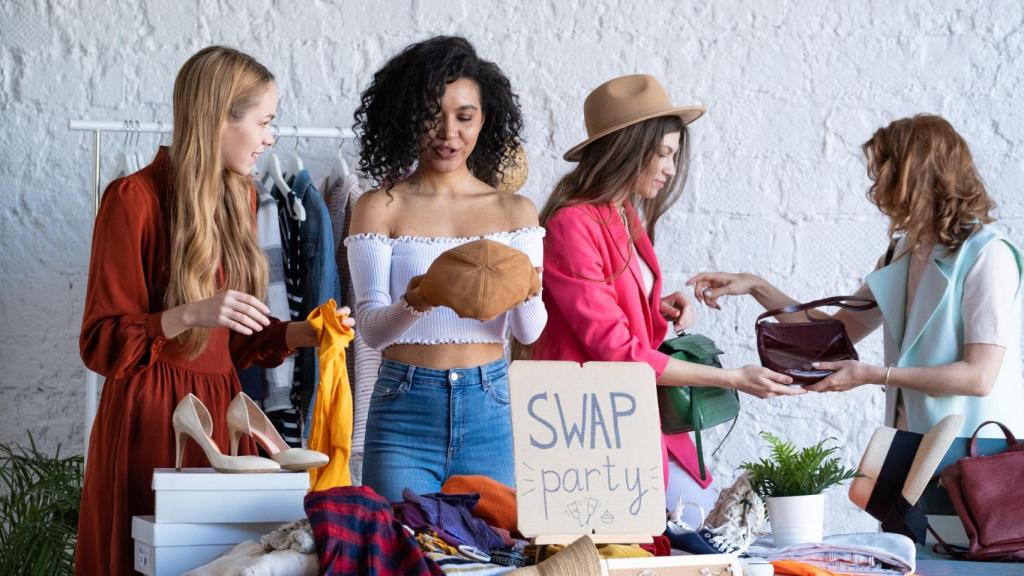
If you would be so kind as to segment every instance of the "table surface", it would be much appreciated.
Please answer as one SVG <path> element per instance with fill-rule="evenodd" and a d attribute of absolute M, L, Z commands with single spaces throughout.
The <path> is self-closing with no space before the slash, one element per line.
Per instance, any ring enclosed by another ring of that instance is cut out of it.
<path fill-rule="evenodd" d="M 1024 563 L 971 562 L 954 560 L 936 554 L 926 547 L 918 545 L 917 549 L 916 570 L 915 574 L 922 576 L 1024 576 Z"/>

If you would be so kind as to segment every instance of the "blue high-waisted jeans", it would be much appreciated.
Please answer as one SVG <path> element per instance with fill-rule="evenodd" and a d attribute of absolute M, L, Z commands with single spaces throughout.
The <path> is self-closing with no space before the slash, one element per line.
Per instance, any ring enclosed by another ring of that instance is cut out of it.
<path fill-rule="evenodd" d="M 513 487 L 514 481 L 507 362 L 503 359 L 479 367 L 442 370 L 418 367 L 385 359 L 381 366 L 368 411 L 364 445 L 363 482 L 389 501 L 402 501 L 401 491 L 407 487 L 417 494 L 439 492 L 444 481 L 451 475 L 484 475 Z"/>

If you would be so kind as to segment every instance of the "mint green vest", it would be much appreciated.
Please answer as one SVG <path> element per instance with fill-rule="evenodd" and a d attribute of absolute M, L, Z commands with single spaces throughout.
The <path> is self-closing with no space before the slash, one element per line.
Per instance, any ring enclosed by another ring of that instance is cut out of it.
<path fill-rule="evenodd" d="M 868 275 L 866 281 L 883 314 L 885 365 L 900 367 L 925 367 L 951 363 L 962 359 L 964 346 L 964 326 L 961 306 L 965 278 L 987 244 L 992 241 L 1005 241 L 1014 253 L 1021 282 L 1018 286 L 1016 297 L 1019 303 L 1024 282 L 1024 258 L 1019 248 L 990 226 L 982 226 L 955 253 L 949 254 L 942 245 L 936 246 L 919 282 L 910 317 L 905 319 L 906 296 L 910 255 L 905 255 Z M 1018 434 L 1024 434 L 1024 389 L 1020 368 L 1019 317 L 1016 344 L 1006 350 L 1002 369 L 989 395 L 980 397 L 954 395 L 937 396 L 906 389 L 901 391 L 909 432 L 927 433 L 943 416 L 962 413 L 966 418 L 960 436 L 970 435 L 981 422 L 990 419 L 1002 421 Z M 895 426 L 896 388 L 890 386 L 886 393 L 886 424 Z M 998 428 L 993 426 L 983 430 L 982 436 L 998 433 Z M 904 247 L 905 239 L 896 248 L 897 255 Z"/>

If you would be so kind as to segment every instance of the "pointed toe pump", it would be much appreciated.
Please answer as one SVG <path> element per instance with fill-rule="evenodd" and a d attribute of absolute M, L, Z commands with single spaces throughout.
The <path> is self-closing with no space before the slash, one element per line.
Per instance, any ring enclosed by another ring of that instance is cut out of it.
<path fill-rule="evenodd" d="M 212 438 L 212 421 L 209 411 L 199 398 L 189 392 L 178 404 L 173 412 L 172 423 L 175 432 L 176 446 L 176 470 L 181 471 L 184 448 L 187 442 L 186 437 L 190 437 L 200 446 L 215 471 L 227 473 L 263 473 L 280 471 L 280 465 L 275 461 L 256 456 L 230 456 L 223 454 L 220 448 Z"/>
<path fill-rule="evenodd" d="M 228 408 L 227 419 L 229 429 L 231 454 L 236 454 L 240 438 L 247 434 L 263 447 L 271 459 L 285 469 L 298 471 L 325 466 L 329 461 L 329 457 L 321 452 L 306 449 L 289 447 L 262 410 L 252 399 L 241 391 L 232 401 Z"/>

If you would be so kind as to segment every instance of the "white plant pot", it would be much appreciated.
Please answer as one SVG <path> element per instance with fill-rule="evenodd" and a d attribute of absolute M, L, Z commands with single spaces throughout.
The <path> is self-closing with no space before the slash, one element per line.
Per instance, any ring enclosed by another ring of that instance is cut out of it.
<path fill-rule="evenodd" d="M 784 497 L 771 497 L 767 498 L 768 513 L 772 531 L 773 540 L 776 547 L 784 547 L 797 544 L 822 542 L 823 536 L 824 510 L 824 494 Z"/>

